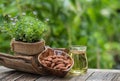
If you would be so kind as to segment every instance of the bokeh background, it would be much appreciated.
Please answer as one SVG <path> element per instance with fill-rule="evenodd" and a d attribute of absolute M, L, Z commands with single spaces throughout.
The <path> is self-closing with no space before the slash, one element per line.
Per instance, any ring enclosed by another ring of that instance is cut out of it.
<path fill-rule="evenodd" d="M 68 48 L 72 45 L 86 45 L 87 47 L 87 55 L 89 64 L 89 68 L 113 68 L 120 69 L 120 4 L 120 0 L 0 0 L 0 24 L 2 27 L 3 21 L 7 21 L 8 18 L 12 20 L 12 18 L 17 17 L 23 16 L 24 15 L 28 15 L 33 16 L 40 20 L 44 22 L 47 22 L 49 31 L 48 31 L 46 36 L 44 39 L 46 40 L 46 44 L 54 48 Z M 4 33 L 1 33 L 1 30 L 0 32 L 0 52 L 9 53 L 11 53 L 9 44 L 11 39 L 9 36 Z"/>

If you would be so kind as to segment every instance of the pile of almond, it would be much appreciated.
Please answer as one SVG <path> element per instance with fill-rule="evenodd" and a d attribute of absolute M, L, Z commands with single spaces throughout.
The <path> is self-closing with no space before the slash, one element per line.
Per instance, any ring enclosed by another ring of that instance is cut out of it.
<path fill-rule="evenodd" d="M 41 62 L 44 66 L 54 69 L 61 70 L 67 70 L 71 65 L 71 61 L 70 57 L 66 56 L 68 55 L 58 54 L 54 53 L 54 55 L 50 55 L 42 59 Z"/>

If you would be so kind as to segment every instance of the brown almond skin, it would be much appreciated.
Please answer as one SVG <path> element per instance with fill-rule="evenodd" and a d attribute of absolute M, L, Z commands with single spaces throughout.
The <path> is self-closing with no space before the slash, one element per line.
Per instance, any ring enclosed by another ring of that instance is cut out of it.
<path fill-rule="evenodd" d="M 65 57 L 61 55 L 60 59 L 61 58 L 64 59 Z"/>
<path fill-rule="evenodd" d="M 48 62 L 49 61 L 52 61 L 52 58 L 51 57 L 47 57 Z"/>
<path fill-rule="evenodd" d="M 67 70 L 67 68 L 65 67 L 59 67 L 60 70 Z"/>
<path fill-rule="evenodd" d="M 55 63 L 52 63 L 51 66 L 52 69 L 55 65 Z"/>
<path fill-rule="evenodd" d="M 44 57 L 44 60 L 48 60 L 47 56 L 45 59 Z"/>
<path fill-rule="evenodd" d="M 55 55 L 49 54 L 49 56 L 45 58 L 40 62 L 42 62 L 44 66 L 49 67 L 53 69 L 61 70 L 65 70 L 69 68 L 70 68 L 71 64 L 71 61 L 69 57 L 64 55 Z M 53 52 L 52 50 L 51 53 Z"/>
<path fill-rule="evenodd" d="M 64 64 L 64 62 L 59 62 L 59 61 L 55 64 Z"/>
<path fill-rule="evenodd" d="M 60 58 L 56 59 L 60 62 L 63 62 L 64 60 Z"/>
<path fill-rule="evenodd" d="M 59 64 L 55 66 L 54 69 L 58 69 L 60 67 L 64 67 L 66 65 L 64 64 Z"/>
<path fill-rule="evenodd" d="M 45 61 L 45 63 L 46 63 L 49 68 L 51 64 L 51 62 L 50 61 Z"/>
<path fill-rule="evenodd" d="M 66 67 L 67 69 L 70 68 L 71 64 L 68 64 Z"/>
<path fill-rule="evenodd" d="M 67 57 L 65 56 L 62 57 L 64 58 L 62 59 L 67 60 Z"/>
<path fill-rule="evenodd" d="M 55 63 L 58 61 L 58 58 L 54 59 L 51 61 Z"/>
<path fill-rule="evenodd" d="M 69 61 L 68 60 L 64 60 L 65 65 L 66 64 L 69 64 Z"/>
<path fill-rule="evenodd" d="M 57 55 L 57 58 L 63 58 L 63 56 L 61 55 Z"/>
<path fill-rule="evenodd" d="M 58 56 L 55 55 L 53 55 L 52 58 L 54 59 Z"/>

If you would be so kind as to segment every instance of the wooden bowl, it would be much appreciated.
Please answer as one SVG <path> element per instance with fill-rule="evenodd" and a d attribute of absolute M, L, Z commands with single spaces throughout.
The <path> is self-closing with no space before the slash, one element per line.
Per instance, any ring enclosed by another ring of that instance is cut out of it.
<path fill-rule="evenodd" d="M 47 50 L 40 54 L 39 53 L 38 59 L 39 63 L 40 63 L 45 71 L 49 74 L 55 75 L 56 76 L 63 77 L 69 72 L 72 67 L 74 63 L 73 59 L 65 52 L 60 50 L 54 50 L 51 48 L 47 48 Z M 67 57 L 68 60 L 69 58 L 70 67 L 64 70 L 57 69 L 49 67 L 43 64 L 42 60 L 47 57 L 49 56 L 53 56 L 54 55 L 61 55 Z"/>

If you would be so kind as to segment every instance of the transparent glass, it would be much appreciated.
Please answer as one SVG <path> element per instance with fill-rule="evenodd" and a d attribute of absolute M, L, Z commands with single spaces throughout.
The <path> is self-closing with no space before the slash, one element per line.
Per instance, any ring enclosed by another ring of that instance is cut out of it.
<path fill-rule="evenodd" d="M 70 72 L 76 74 L 85 74 L 87 71 L 88 67 L 88 63 L 87 59 L 86 52 L 87 47 L 85 46 L 71 46 L 70 49 L 70 54 L 74 61 L 74 64 Z"/>

